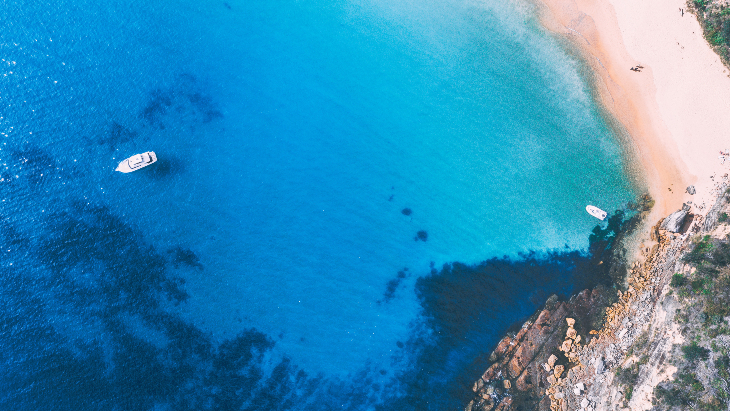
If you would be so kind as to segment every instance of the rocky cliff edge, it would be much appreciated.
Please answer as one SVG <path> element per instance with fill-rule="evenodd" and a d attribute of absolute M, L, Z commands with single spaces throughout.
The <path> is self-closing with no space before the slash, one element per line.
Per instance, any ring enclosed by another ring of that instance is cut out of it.
<path fill-rule="evenodd" d="M 657 223 L 651 230 L 652 247 L 642 246 L 641 256 L 631 266 L 624 283 L 615 288 L 603 287 L 583 291 L 562 303 L 554 296 L 514 334 L 506 336 L 500 341 L 490 357 L 492 364 L 473 385 L 474 396 L 465 411 L 505 411 L 515 409 L 596 411 L 622 409 L 640 410 L 672 408 L 673 404 L 658 408 L 654 392 L 658 384 L 676 378 L 672 358 L 676 346 L 684 341 L 681 330 L 674 318 L 680 304 L 671 294 L 669 284 L 674 273 L 695 271 L 683 258 L 696 247 L 697 239 L 717 230 L 718 220 L 722 220 L 723 211 L 729 209 L 727 186 L 724 182 L 716 187 L 717 202 L 705 215 L 692 215 L 688 206 Z M 629 385 L 621 376 L 634 369 Z M 643 352 L 640 358 L 632 350 L 640 346 Z"/>

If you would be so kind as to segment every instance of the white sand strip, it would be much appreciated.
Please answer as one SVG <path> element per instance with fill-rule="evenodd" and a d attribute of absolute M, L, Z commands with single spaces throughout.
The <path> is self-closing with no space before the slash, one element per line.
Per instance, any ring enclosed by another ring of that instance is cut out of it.
<path fill-rule="evenodd" d="M 658 201 L 651 222 L 679 208 L 683 202 L 692 201 L 697 207 L 709 200 L 715 185 L 730 170 L 730 159 L 723 164 L 719 158 L 720 150 L 730 149 L 730 80 L 728 72 L 703 38 L 696 17 L 686 12 L 683 17 L 679 8 L 686 8 L 682 0 L 541 0 L 546 7 L 543 20 L 546 27 L 566 35 L 580 48 L 598 76 L 597 86 L 603 103 L 624 126 L 633 139 L 646 174 L 651 194 Z M 691 197 L 684 189 L 691 184 L 697 188 L 697 194 Z M 638 65 L 645 67 L 639 73 L 629 69 Z M 702 212 L 707 208 L 692 207 L 695 212 Z"/>

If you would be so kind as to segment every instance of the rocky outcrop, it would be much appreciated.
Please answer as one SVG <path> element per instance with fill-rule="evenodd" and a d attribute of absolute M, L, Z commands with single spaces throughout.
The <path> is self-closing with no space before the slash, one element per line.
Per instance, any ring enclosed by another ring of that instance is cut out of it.
<path fill-rule="evenodd" d="M 675 309 L 666 293 L 671 276 L 677 272 L 687 272 L 691 269 L 681 258 L 694 247 L 691 238 L 707 234 L 706 227 L 714 228 L 716 217 L 726 203 L 724 194 L 727 187 L 723 185 L 717 188 L 717 203 L 706 216 L 696 215 L 686 219 L 689 206 L 672 214 L 651 229 L 652 246 L 642 245 L 642 256 L 631 267 L 620 289 L 600 288 L 583 291 L 566 302 L 560 302 L 553 296 L 540 311 L 515 334 L 502 339 L 490 357 L 493 364 L 473 386 L 475 396 L 466 409 L 470 411 L 519 409 L 544 411 L 573 410 L 593 411 L 623 409 L 650 409 L 653 389 L 659 382 L 669 378 L 672 372 L 667 358 L 677 335 L 671 319 Z M 631 348 L 641 338 L 647 347 L 633 395 L 624 391 L 626 387 L 614 382 L 616 370 L 638 360 L 630 356 Z"/>
<path fill-rule="evenodd" d="M 588 395 L 612 376 L 607 371 L 616 367 L 623 358 L 625 352 L 642 329 L 642 325 L 650 322 L 655 304 L 666 279 L 667 266 L 673 268 L 686 237 L 654 227 L 659 245 L 652 248 L 644 264 L 637 263 L 631 268 L 626 291 L 601 288 L 583 291 L 567 302 L 549 301 L 535 320 L 526 322 L 517 334 L 503 338 L 489 359 L 495 362 L 474 385 L 475 398 L 467 409 L 472 411 L 495 410 L 508 399 L 510 404 L 518 403 L 521 409 L 552 410 L 594 410 L 602 399 L 600 395 Z M 603 318 L 603 326 L 592 328 L 598 318 Z"/>
<path fill-rule="evenodd" d="M 721 209 L 725 206 L 727 202 L 720 200 L 715 202 L 715 203 L 707 212 L 702 225 L 702 230 L 707 232 L 712 231 L 713 227 L 717 225 L 720 214 Z M 727 194 L 725 193 L 726 186 L 722 184 L 720 190 L 723 194 Z M 727 174 L 725 177 L 727 178 Z"/>
<path fill-rule="evenodd" d="M 564 347 L 566 352 L 574 357 L 581 344 L 595 337 L 598 333 L 590 334 L 591 326 L 600 315 L 600 307 L 605 304 L 607 289 L 599 288 L 594 290 L 585 290 L 566 302 L 558 302 L 557 296 L 551 297 L 542 310 L 524 324 L 516 334 L 504 337 L 490 356 L 491 366 L 473 386 L 475 397 L 466 410 L 483 411 L 505 409 L 505 404 L 519 403 L 521 407 L 538 407 L 545 395 L 548 388 L 565 377 L 564 372 L 570 367 L 569 358 L 561 354 L 559 347 Z M 565 338 L 566 334 L 570 337 L 566 347 Z"/>
<path fill-rule="evenodd" d="M 547 392 L 562 393 L 562 402 L 552 401 L 552 409 L 563 409 L 597 411 L 622 409 L 631 410 L 648 410 L 654 408 L 654 389 L 658 384 L 671 378 L 674 371 L 672 355 L 673 345 L 683 341 L 679 326 L 674 319 L 677 312 L 677 300 L 671 295 L 669 283 L 675 273 L 688 273 L 695 269 L 684 262 L 683 257 L 693 249 L 695 240 L 711 233 L 717 223 L 713 218 L 727 205 L 726 182 L 715 187 L 716 203 L 705 216 L 697 215 L 687 221 L 681 233 L 674 233 L 661 228 L 666 226 L 660 223 L 652 229 L 651 236 L 657 243 L 646 256 L 644 262 L 635 262 L 626 280 L 627 290 L 618 294 L 620 300 L 607 309 L 605 322 L 597 338 L 587 345 L 579 357 L 579 366 L 574 368 L 562 383 L 552 386 Z M 635 380 L 628 385 L 617 377 L 617 370 L 625 371 L 637 364 Z M 585 391 L 575 389 L 578 384 L 583 384 Z M 642 350 L 641 358 L 637 357 L 636 349 Z"/>
<path fill-rule="evenodd" d="M 683 208 L 667 216 L 661 224 L 661 229 L 674 233 L 678 233 L 681 229 L 686 218 L 690 210 L 690 206 L 684 204 Z"/>
<path fill-rule="evenodd" d="M 653 248 L 643 264 L 636 263 L 630 272 L 627 291 L 617 291 L 618 301 L 607 308 L 603 327 L 598 332 L 598 338 L 594 339 L 579 352 L 577 364 L 568 374 L 564 380 L 553 385 L 547 392 L 552 395 L 550 409 L 592 410 L 600 408 L 615 409 L 622 398 L 614 398 L 603 390 L 611 384 L 614 374 L 606 371 L 616 369 L 623 361 L 627 351 L 634 341 L 644 331 L 644 325 L 651 323 L 656 303 L 668 278 L 667 273 L 672 271 L 683 248 L 684 241 L 688 235 L 683 236 L 660 229 L 655 232 L 659 245 Z"/>

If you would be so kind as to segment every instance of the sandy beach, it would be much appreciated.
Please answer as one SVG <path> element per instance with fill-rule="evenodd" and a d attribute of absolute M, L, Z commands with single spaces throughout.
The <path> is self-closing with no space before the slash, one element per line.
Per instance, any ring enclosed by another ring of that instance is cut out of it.
<path fill-rule="evenodd" d="M 567 36 L 581 51 L 596 73 L 596 86 L 603 104 L 623 125 L 635 144 L 638 157 L 642 163 L 650 193 L 657 202 L 650 218 L 651 223 L 678 209 L 686 202 L 692 202 L 693 212 L 702 214 L 709 206 L 716 183 L 727 177 L 730 159 L 722 164 L 720 153 L 730 148 L 730 82 L 727 70 L 703 37 L 701 28 L 695 16 L 689 13 L 683 0 L 647 0 L 639 3 L 629 0 L 542 0 L 542 21 L 547 28 Z M 692 184 L 696 189 L 696 195 L 689 195 L 685 189 Z M 638 65 L 643 66 L 640 73 L 629 69 Z"/>

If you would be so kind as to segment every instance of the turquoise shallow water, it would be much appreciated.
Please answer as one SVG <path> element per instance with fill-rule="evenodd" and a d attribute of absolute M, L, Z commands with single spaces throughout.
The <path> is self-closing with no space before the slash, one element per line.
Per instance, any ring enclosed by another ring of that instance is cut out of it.
<path fill-rule="evenodd" d="M 462 405 L 471 377 L 484 369 L 489 350 L 510 324 L 528 315 L 551 293 L 568 294 L 586 280 L 588 236 L 597 222 L 583 210 L 588 202 L 608 210 L 621 209 L 636 193 L 619 141 L 592 99 L 581 65 L 555 40 L 537 27 L 530 7 L 516 3 L 437 0 L 422 2 L 349 1 L 169 2 L 162 0 L 149 3 L 60 2 L 52 6 L 26 2 L 6 4 L 2 45 L 2 172 L 3 322 L 1 338 L 5 364 L 0 396 L 15 409 L 152 409 L 330 409 L 453 409 Z M 127 176 L 113 171 L 121 158 L 153 149 L 161 160 L 148 169 Z"/>

